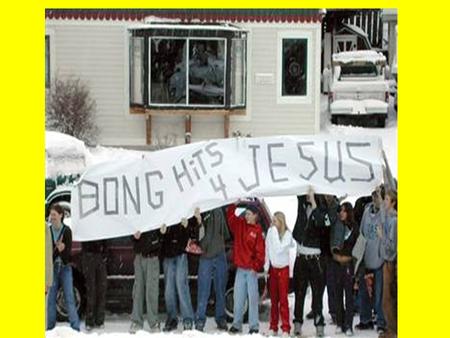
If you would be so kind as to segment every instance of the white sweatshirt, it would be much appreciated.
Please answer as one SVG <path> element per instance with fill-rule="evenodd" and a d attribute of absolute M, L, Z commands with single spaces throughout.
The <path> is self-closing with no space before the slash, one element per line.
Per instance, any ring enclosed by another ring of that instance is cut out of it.
<path fill-rule="evenodd" d="M 270 266 L 277 268 L 281 268 L 289 266 L 289 249 L 295 247 L 295 243 L 293 240 L 291 232 L 287 228 L 281 240 L 276 226 L 272 225 L 269 229 L 266 236 L 266 259 L 264 268 L 266 272 L 268 271 Z"/>

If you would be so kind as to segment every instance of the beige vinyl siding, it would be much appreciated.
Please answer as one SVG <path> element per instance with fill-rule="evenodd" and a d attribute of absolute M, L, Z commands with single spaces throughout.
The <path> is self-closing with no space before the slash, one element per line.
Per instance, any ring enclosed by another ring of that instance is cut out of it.
<path fill-rule="evenodd" d="M 98 140 L 101 144 L 128 145 L 140 145 L 145 144 L 145 118 L 141 116 L 133 116 L 128 113 L 128 56 L 126 23 L 113 25 L 97 24 L 83 24 L 79 22 L 73 23 L 67 22 L 66 24 L 58 23 L 54 25 L 47 25 L 54 33 L 53 39 L 56 65 L 55 75 L 63 78 L 71 76 L 79 77 L 87 83 L 96 102 L 97 113 L 96 118 L 100 133 Z"/>
<path fill-rule="evenodd" d="M 232 132 L 238 130 L 245 134 L 250 133 L 254 136 L 261 136 L 291 134 L 313 134 L 320 114 L 316 110 L 316 100 L 321 99 L 316 93 L 316 86 L 320 86 L 320 76 L 314 69 L 320 67 L 320 55 L 316 55 L 317 39 L 316 31 L 320 29 L 320 25 L 275 25 L 267 24 L 238 24 L 249 30 L 247 74 L 247 117 L 231 118 L 230 137 Z M 137 116 L 129 114 L 128 71 L 128 44 L 126 26 L 132 24 L 125 22 L 110 24 L 96 22 L 68 21 L 55 23 L 50 20 L 46 27 L 53 31 L 52 41 L 54 48 L 55 73 L 62 77 L 74 75 L 83 79 L 89 86 L 97 105 L 97 121 L 100 132 L 99 143 L 107 145 L 146 145 L 146 124 L 144 116 Z M 309 71 L 309 76 L 313 76 L 311 92 L 311 104 L 277 104 L 278 59 L 281 53 L 278 49 L 278 34 L 282 31 L 297 31 L 302 32 L 312 32 L 311 46 L 308 50 L 309 57 L 313 58 L 312 67 Z M 215 117 L 193 116 L 192 121 L 192 141 L 224 137 L 223 117 Z M 184 117 L 157 117 L 152 118 L 152 135 L 154 139 L 170 135 L 176 137 L 178 145 L 184 143 Z M 256 74 L 272 74 L 274 81 L 270 84 L 258 84 L 255 80 Z"/>

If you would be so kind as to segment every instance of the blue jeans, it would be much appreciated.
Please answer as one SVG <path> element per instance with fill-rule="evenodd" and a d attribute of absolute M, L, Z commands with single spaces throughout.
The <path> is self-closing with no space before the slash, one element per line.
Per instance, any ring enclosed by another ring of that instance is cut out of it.
<path fill-rule="evenodd" d="M 258 330 L 259 328 L 258 310 L 259 294 L 257 273 L 252 270 L 237 268 L 234 286 L 234 318 L 232 326 L 241 331 L 243 321 L 245 300 L 248 298 L 249 310 L 249 330 Z"/>
<path fill-rule="evenodd" d="M 54 274 L 53 283 L 49 291 L 48 298 L 47 313 L 47 330 L 51 330 L 56 326 L 57 316 L 56 304 L 57 298 L 57 292 L 60 286 L 62 285 L 65 302 L 68 313 L 71 328 L 77 331 L 80 331 L 80 320 L 76 309 L 73 288 L 72 266 L 67 265 L 63 265 L 60 263 L 54 263 Z"/>
<path fill-rule="evenodd" d="M 364 277 L 365 272 L 363 268 L 360 277 L 359 289 L 360 297 L 360 322 L 365 324 L 372 321 L 372 308 L 376 313 L 376 324 L 378 328 L 385 328 L 386 326 L 382 308 L 383 282 L 383 265 L 379 269 L 373 270 L 374 276 L 374 293 L 373 304 L 370 299 Z"/>
<path fill-rule="evenodd" d="M 183 323 L 192 323 L 194 317 L 188 281 L 188 269 L 187 254 L 182 254 L 176 257 L 164 258 L 163 262 L 165 285 L 165 301 L 168 320 L 177 320 L 177 298 L 180 304 L 180 311 L 183 319 Z"/>
<path fill-rule="evenodd" d="M 215 299 L 215 317 L 217 324 L 226 320 L 225 307 L 225 297 L 228 275 L 228 266 L 225 253 L 223 252 L 212 258 L 200 258 L 199 262 L 198 275 L 197 311 L 196 318 L 197 326 L 203 327 L 206 321 L 206 310 L 211 290 L 211 285 L 212 279 L 214 279 Z"/>

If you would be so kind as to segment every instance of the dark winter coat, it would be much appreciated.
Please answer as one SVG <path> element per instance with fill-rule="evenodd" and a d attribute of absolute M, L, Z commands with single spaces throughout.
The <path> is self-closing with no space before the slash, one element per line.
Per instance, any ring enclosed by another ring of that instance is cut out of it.
<path fill-rule="evenodd" d="M 161 253 L 163 257 L 168 258 L 175 257 L 184 253 L 189 239 L 192 238 L 196 238 L 195 230 L 197 227 L 194 222 L 194 218 L 189 219 L 189 224 L 186 228 L 179 224 L 168 227 L 166 233 L 161 237 L 163 238 L 162 243 Z"/>
<path fill-rule="evenodd" d="M 343 243 L 341 247 L 337 249 L 334 250 L 334 253 L 344 256 L 352 257 L 352 252 L 359 235 L 360 232 L 357 223 L 354 223 L 349 225 L 345 225 L 346 231 L 350 231 L 350 234 L 345 238 Z"/>
<path fill-rule="evenodd" d="M 134 244 L 134 250 L 135 254 L 140 254 L 145 257 L 152 257 L 159 256 L 162 243 L 162 235 L 159 229 L 155 229 L 157 230 L 148 231 L 141 234 L 141 237 L 137 240 L 133 235 L 132 240 Z"/>
<path fill-rule="evenodd" d="M 292 233 L 294 238 L 298 244 L 308 247 L 313 248 L 318 248 L 320 249 L 324 242 L 321 238 L 323 234 L 323 229 L 320 229 L 325 226 L 324 219 L 325 214 L 324 213 L 319 206 L 313 210 L 309 217 L 307 215 L 307 209 L 308 205 L 306 199 L 306 195 L 297 196 L 298 202 L 298 209 L 296 222 Z"/>

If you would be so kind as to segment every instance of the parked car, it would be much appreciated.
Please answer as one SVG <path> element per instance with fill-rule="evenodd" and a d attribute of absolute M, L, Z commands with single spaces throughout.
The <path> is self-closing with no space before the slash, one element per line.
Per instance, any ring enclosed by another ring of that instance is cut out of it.
<path fill-rule="evenodd" d="M 108 283 L 106 301 L 107 310 L 113 312 L 126 312 L 131 313 L 132 305 L 132 290 L 134 279 L 134 270 L 133 266 L 134 254 L 131 236 L 108 239 L 107 264 L 107 275 Z M 86 301 L 85 282 L 82 272 L 81 243 L 73 241 L 72 250 L 72 259 L 75 301 L 79 314 L 83 314 Z M 65 224 L 70 226 L 70 188 L 62 185 L 49 194 L 46 200 L 46 216 L 51 205 L 58 202 L 65 210 Z M 258 199 L 241 200 L 236 210 L 236 215 L 243 215 L 247 206 L 252 205 L 257 207 L 261 216 L 260 223 L 265 234 L 271 223 L 271 217 L 264 202 Z M 226 311 L 229 321 L 233 318 L 233 290 L 236 268 L 230 260 L 231 255 L 232 239 L 226 242 L 227 255 L 229 262 L 229 275 L 226 293 Z M 197 274 L 199 257 L 194 255 L 188 255 L 189 282 L 193 306 L 196 307 L 197 293 Z M 60 320 L 65 320 L 68 316 L 61 288 L 57 294 L 57 312 Z M 161 260 L 160 273 L 160 295 L 159 299 L 161 312 L 164 312 L 164 282 L 163 269 Z M 261 272 L 259 280 L 260 295 L 265 288 L 265 276 Z M 212 297 L 208 309 L 208 314 L 214 315 L 214 297 Z"/>
<path fill-rule="evenodd" d="M 385 77 L 386 57 L 381 53 L 370 50 L 357 51 L 337 53 L 333 54 L 332 75 L 332 80 L 329 95 L 329 107 L 332 123 L 337 124 L 362 126 L 371 127 L 385 127 L 389 103 L 389 85 Z"/>

